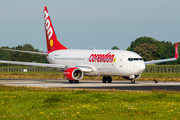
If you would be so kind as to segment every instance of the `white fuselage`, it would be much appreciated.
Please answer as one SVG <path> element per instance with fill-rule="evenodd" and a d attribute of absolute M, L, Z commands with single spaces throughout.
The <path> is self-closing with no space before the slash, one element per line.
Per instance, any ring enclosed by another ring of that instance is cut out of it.
<path fill-rule="evenodd" d="M 130 51 L 120 50 L 59 50 L 49 53 L 48 57 L 47 58 L 51 64 L 57 64 L 71 66 L 81 66 L 94 68 L 92 72 L 84 72 L 84 75 L 111 75 L 124 76 L 139 75 L 144 71 L 145 67 L 144 60 L 143 62 L 142 57 L 135 53 Z"/>

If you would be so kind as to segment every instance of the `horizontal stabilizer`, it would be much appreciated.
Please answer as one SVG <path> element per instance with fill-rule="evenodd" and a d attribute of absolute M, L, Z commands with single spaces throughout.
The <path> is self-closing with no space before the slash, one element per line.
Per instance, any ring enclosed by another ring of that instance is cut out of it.
<path fill-rule="evenodd" d="M 35 54 L 43 55 L 47 55 L 49 54 L 44 52 L 40 52 L 28 51 L 19 50 L 9 49 L 2 49 L 5 50 L 18 52 L 28 53 Z"/>

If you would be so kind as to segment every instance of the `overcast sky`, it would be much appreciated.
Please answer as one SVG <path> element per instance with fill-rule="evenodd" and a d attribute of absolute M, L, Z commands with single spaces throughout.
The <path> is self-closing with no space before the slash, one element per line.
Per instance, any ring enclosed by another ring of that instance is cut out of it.
<path fill-rule="evenodd" d="M 6 46 L 15 47 L 19 45 L 23 45 L 28 43 L 34 46 L 34 48 L 39 49 L 46 51 L 45 31 L 44 26 L 43 10 L 43 6 L 47 6 L 55 31 L 59 41 L 68 48 L 81 49 L 81 48 L 88 49 L 92 48 L 101 49 L 110 49 L 114 46 L 117 46 L 121 49 L 126 49 L 130 45 L 132 41 L 141 36 L 145 36 L 152 37 L 158 40 L 170 41 L 173 43 L 180 41 L 180 0 L 50 0 L 32 0 L 28 1 L 22 0 L 6 0 L 1 1 L 0 8 L 0 46 Z"/>

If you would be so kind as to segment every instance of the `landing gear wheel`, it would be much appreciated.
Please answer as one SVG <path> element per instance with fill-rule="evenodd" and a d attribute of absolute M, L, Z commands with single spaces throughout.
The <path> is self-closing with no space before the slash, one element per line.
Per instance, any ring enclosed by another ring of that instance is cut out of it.
<path fill-rule="evenodd" d="M 108 82 L 109 83 L 113 82 L 112 81 L 112 77 L 110 76 L 103 76 L 102 81 L 104 83 Z"/>
<path fill-rule="evenodd" d="M 111 76 L 107 76 L 107 80 L 109 84 L 110 83 L 112 82 L 112 77 Z"/>
<path fill-rule="evenodd" d="M 75 83 L 78 83 L 80 81 L 76 80 L 75 79 Z"/>
<path fill-rule="evenodd" d="M 131 84 L 135 84 L 135 79 L 131 79 Z"/>
<path fill-rule="evenodd" d="M 69 83 L 73 83 L 73 80 L 69 80 Z"/>
<path fill-rule="evenodd" d="M 104 83 L 106 83 L 107 77 L 105 76 L 103 76 L 102 81 Z"/>

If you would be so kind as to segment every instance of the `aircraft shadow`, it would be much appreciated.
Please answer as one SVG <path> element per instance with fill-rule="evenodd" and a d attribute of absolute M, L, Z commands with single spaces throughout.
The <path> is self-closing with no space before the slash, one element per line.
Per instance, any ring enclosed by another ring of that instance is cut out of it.
<path fill-rule="evenodd" d="M 82 81 L 79 81 L 79 83 L 69 83 L 68 79 L 67 81 L 61 80 L 36 80 L 39 81 L 47 83 L 55 83 L 68 84 L 130 84 L 130 80 L 129 82 L 127 81 L 115 81 L 113 82 L 112 80 L 112 83 L 103 83 L 100 81 L 94 81 L 96 80 L 92 81 L 84 81 L 86 80 Z"/>

